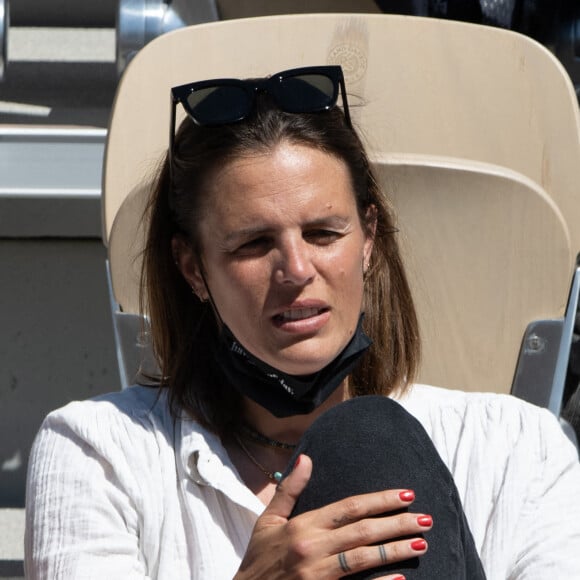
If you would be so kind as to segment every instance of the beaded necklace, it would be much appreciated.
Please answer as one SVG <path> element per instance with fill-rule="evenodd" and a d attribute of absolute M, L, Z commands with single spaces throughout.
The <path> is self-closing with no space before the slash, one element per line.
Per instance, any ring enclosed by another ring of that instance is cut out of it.
<path fill-rule="evenodd" d="M 282 473 L 278 471 L 273 472 L 268 470 L 264 468 L 250 452 L 237 433 L 233 433 L 236 441 L 242 450 L 252 462 L 269 480 L 275 483 L 279 483 L 282 478 Z"/>
<path fill-rule="evenodd" d="M 249 440 L 267 447 L 278 449 L 293 450 L 298 446 L 296 444 L 292 444 L 272 439 L 261 433 L 244 423 L 242 423 L 239 428 L 242 436 Z"/>

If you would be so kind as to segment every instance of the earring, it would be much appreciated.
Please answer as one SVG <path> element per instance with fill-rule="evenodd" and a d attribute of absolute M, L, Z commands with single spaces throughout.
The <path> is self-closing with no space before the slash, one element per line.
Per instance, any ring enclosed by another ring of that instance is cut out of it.
<path fill-rule="evenodd" d="M 201 297 L 200 292 L 199 294 L 193 286 L 191 288 L 192 294 L 196 296 L 198 300 L 202 303 L 204 303 L 208 302 L 208 298 L 207 297 L 203 298 Z"/>
<path fill-rule="evenodd" d="M 363 262 L 363 278 L 365 278 L 367 277 L 370 266 L 370 261 L 365 263 Z"/>

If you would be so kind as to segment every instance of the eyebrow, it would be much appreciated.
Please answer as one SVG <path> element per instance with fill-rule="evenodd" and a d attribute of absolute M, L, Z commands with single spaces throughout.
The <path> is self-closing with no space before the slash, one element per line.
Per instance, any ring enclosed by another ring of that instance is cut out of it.
<path fill-rule="evenodd" d="M 340 230 L 344 230 L 350 225 L 351 221 L 350 217 L 346 217 L 338 215 L 332 215 L 315 219 L 305 223 L 303 227 L 308 229 L 318 227 L 332 227 Z M 241 239 L 246 239 L 261 235 L 268 234 L 274 232 L 277 228 L 266 226 L 267 227 L 258 226 L 254 227 L 243 228 L 230 233 L 223 240 L 225 244 L 230 244 Z"/>

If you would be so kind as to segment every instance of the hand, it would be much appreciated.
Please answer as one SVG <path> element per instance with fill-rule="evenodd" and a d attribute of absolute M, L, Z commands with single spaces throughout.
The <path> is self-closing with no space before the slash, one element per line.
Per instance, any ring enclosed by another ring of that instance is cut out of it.
<path fill-rule="evenodd" d="M 409 506 L 414 499 L 414 493 L 407 490 L 391 490 L 354 496 L 288 519 L 298 497 L 308 482 L 312 469 L 312 461 L 305 455 L 300 455 L 292 472 L 279 486 L 272 500 L 256 523 L 245 556 L 234 580 L 259 579 L 337 579 L 349 574 L 422 555 L 427 551 L 427 542 L 418 535 L 432 528 L 431 517 L 422 514 L 402 513 L 390 516 L 372 517 Z M 385 575 L 384 580 L 400 580 L 405 578 L 399 574 Z M 410 539 L 392 541 L 394 538 L 416 535 Z"/>

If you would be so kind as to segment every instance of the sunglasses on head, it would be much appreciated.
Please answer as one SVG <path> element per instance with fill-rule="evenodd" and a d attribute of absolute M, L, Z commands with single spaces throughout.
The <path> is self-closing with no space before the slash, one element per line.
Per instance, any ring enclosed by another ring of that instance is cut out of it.
<path fill-rule="evenodd" d="M 268 94 L 282 111 L 290 113 L 313 113 L 329 110 L 336 105 L 340 89 L 345 119 L 350 127 L 351 123 L 346 94 L 344 79 L 341 67 L 328 65 L 297 68 L 284 71 L 265 78 L 243 80 L 237 79 L 216 79 L 195 82 L 171 88 L 172 109 L 170 133 L 170 157 L 174 146 L 177 103 L 181 104 L 194 123 L 200 126 L 216 126 L 238 122 L 248 117 L 252 112 L 257 94 L 262 92 Z"/>

